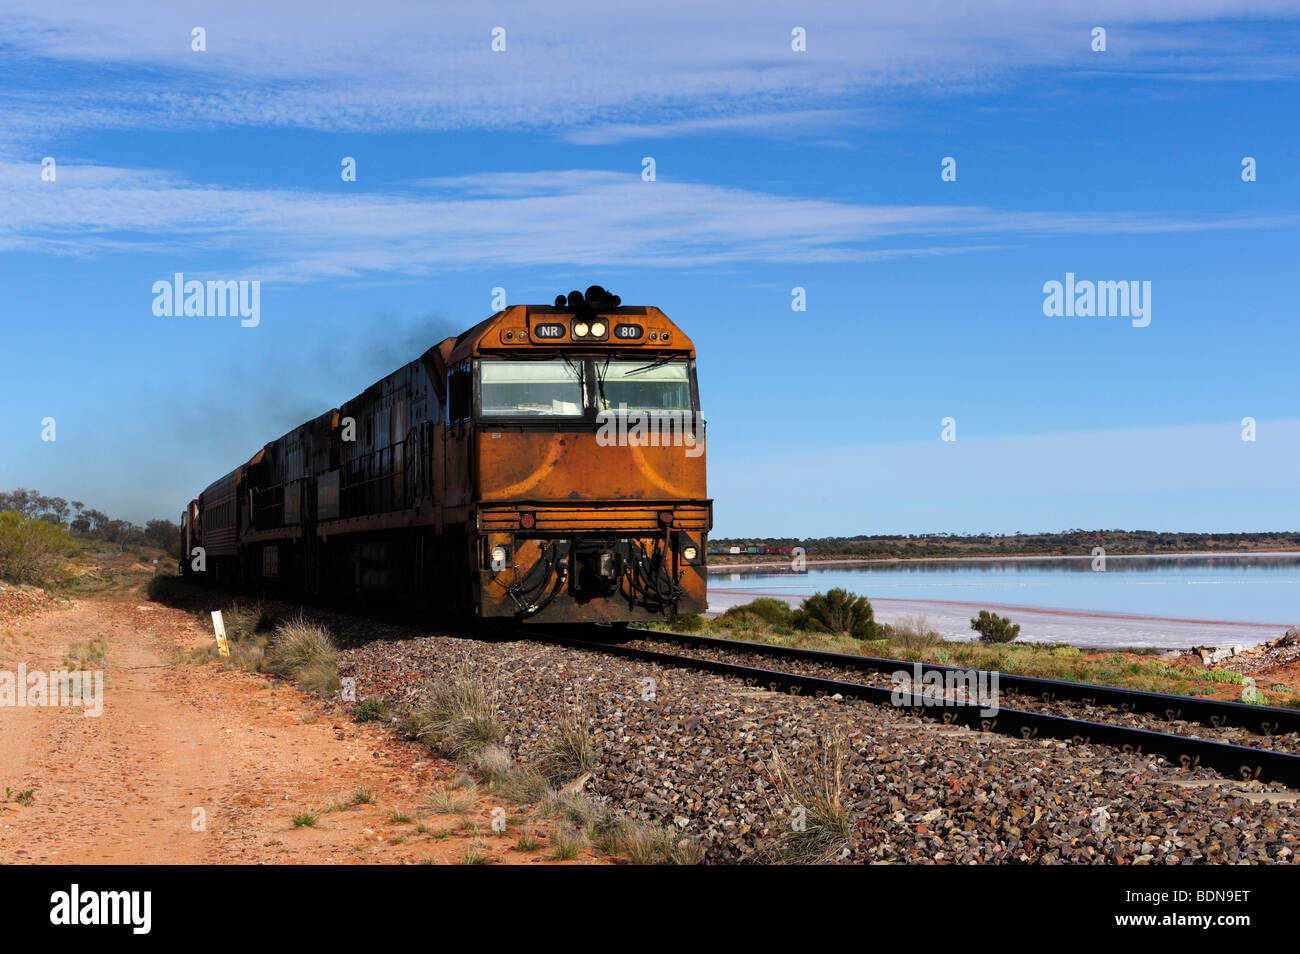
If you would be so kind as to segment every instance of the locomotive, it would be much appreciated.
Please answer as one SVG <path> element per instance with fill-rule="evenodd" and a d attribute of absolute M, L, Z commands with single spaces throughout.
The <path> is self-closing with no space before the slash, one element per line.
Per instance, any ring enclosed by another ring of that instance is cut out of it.
<path fill-rule="evenodd" d="M 190 502 L 182 516 L 182 574 L 208 581 L 399 601 L 450 613 L 531 622 L 628 623 L 706 610 L 707 536 L 712 527 L 694 345 L 659 308 L 626 305 L 598 285 L 543 305 L 513 305 L 427 351 L 356 396 L 269 443 Z"/>

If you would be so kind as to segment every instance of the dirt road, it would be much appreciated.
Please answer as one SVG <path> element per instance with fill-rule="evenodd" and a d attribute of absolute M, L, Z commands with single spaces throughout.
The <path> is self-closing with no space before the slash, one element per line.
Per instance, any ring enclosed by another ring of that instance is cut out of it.
<path fill-rule="evenodd" d="M 70 645 L 103 637 L 106 660 L 102 715 L 92 717 L 73 707 L 0 705 L 0 862 L 11 863 L 456 863 L 476 854 L 494 863 L 545 863 L 547 825 L 509 811 L 506 833 L 491 831 L 492 799 L 478 794 L 465 814 L 430 814 L 423 804 L 431 792 L 450 784 L 460 771 L 412 744 L 394 740 L 379 724 L 358 724 L 331 703 L 308 696 L 294 686 L 256 674 L 179 661 L 184 652 L 213 638 L 185 612 L 148 602 L 130 587 L 27 618 L 0 622 L 0 671 L 59 670 Z M 541 849 L 526 853 L 514 846 L 522 834 L 535 835 Z M 294 826 L 293 818 L 315 812 L 316 826 Z M 365 786 L 374 803 L 355 797 Z M 588 851 L 577 862 L 592 862 Z"/>

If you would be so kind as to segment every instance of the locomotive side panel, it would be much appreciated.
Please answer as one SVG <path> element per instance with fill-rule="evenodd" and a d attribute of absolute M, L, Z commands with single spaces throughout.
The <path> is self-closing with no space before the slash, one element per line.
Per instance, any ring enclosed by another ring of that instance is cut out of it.
<path fill-rule="evenodd" d="M 238 515 L 236 487 L 240 471 L 236 470 L 210 485 L 200 494 L 199 503 L 201 518 L 200 544 L 208 557 L 220 557 L 235 556 L 239 550 L 236 528 Z"/>

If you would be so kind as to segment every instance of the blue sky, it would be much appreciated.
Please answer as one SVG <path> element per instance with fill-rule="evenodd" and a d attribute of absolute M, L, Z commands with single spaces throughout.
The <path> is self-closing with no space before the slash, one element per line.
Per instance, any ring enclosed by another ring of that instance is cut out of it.
<path fill-rule="evenodd" d="M 0 311 L 3 327 L 0 487 L 34 486 L 136 521 L 175 514 L 208 482 L 287 429 L 351 396 L 431 344 L 489 315 L 494 286 L 518 304 L 599 282 L 633 303 L 658 304 L 697 341 L 717 536 L 1058 530 L 1074 527 L 1247 530 L 1299 528 L 1300 417 L 1295 380 L 1300 8 L 1284 3 L 991 3 L 954 11 L 951 4 L 663 4 L 617 13 L 600 4 L 492 4 L 447 14 L 412 4 L 58 5 L 14 0 L 0 10 Z M 261 320 L 155 317 L 151 284 L 180 271 L 188 278 L 261 281 Z M 1043 285 L 1070 271 L 1080 279 L 1151 282 L 1151 319 L 1045 317 Z M 940 181 L 942 157 L 957 159 L 957 181 Z M 342 157 L 357 159 L 357 182 L 341 181 Z M 806 288 L 807 312 L 791 311 L 793 287 Z M 42 418 L 56 418 L 57 441 L 41 441 Z M 1244 156 L 1256 158 L 1257 182 L 1241 181 Z M 806 29 L 807 51 L 791 50 L 792 28 Z M 1090 49 L 1095 26 L 1107 29 L 1105 53 Z M 940 440 L 943 418 L 955 418 L 957 441 Z M 1242 441 L 1242 417 L 1256 419 L 1257 440 Z M 505 27 L 506 51 L 491 51 L 493 27 Z M 641 180 L 643 157 L 655 158 L 657 181 Z M 45 156 L 56 159 L 55 182 L 40 179 Z M 190 48 L 201 25 L 207 50 Z"/>

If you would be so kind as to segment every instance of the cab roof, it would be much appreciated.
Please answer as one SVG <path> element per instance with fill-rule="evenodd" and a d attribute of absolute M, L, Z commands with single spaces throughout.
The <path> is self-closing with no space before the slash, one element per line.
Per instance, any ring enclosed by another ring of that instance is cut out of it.
<path fill-rule="evenodd" d="M 548 351 L 562 350 L 569 353 L 668 353 L 695 358 L 694 344 L 659 308 L 652 306 L 623 306 L 580 311 L 545 305 L 515 305 L 493 315 L 454 338 L 447 339 L 436 347 L 449 367 L 470 358 L 485 355 L 507 355 L 513 352 Z M 604 334 L 596 334 L 603 323 Z"/>

